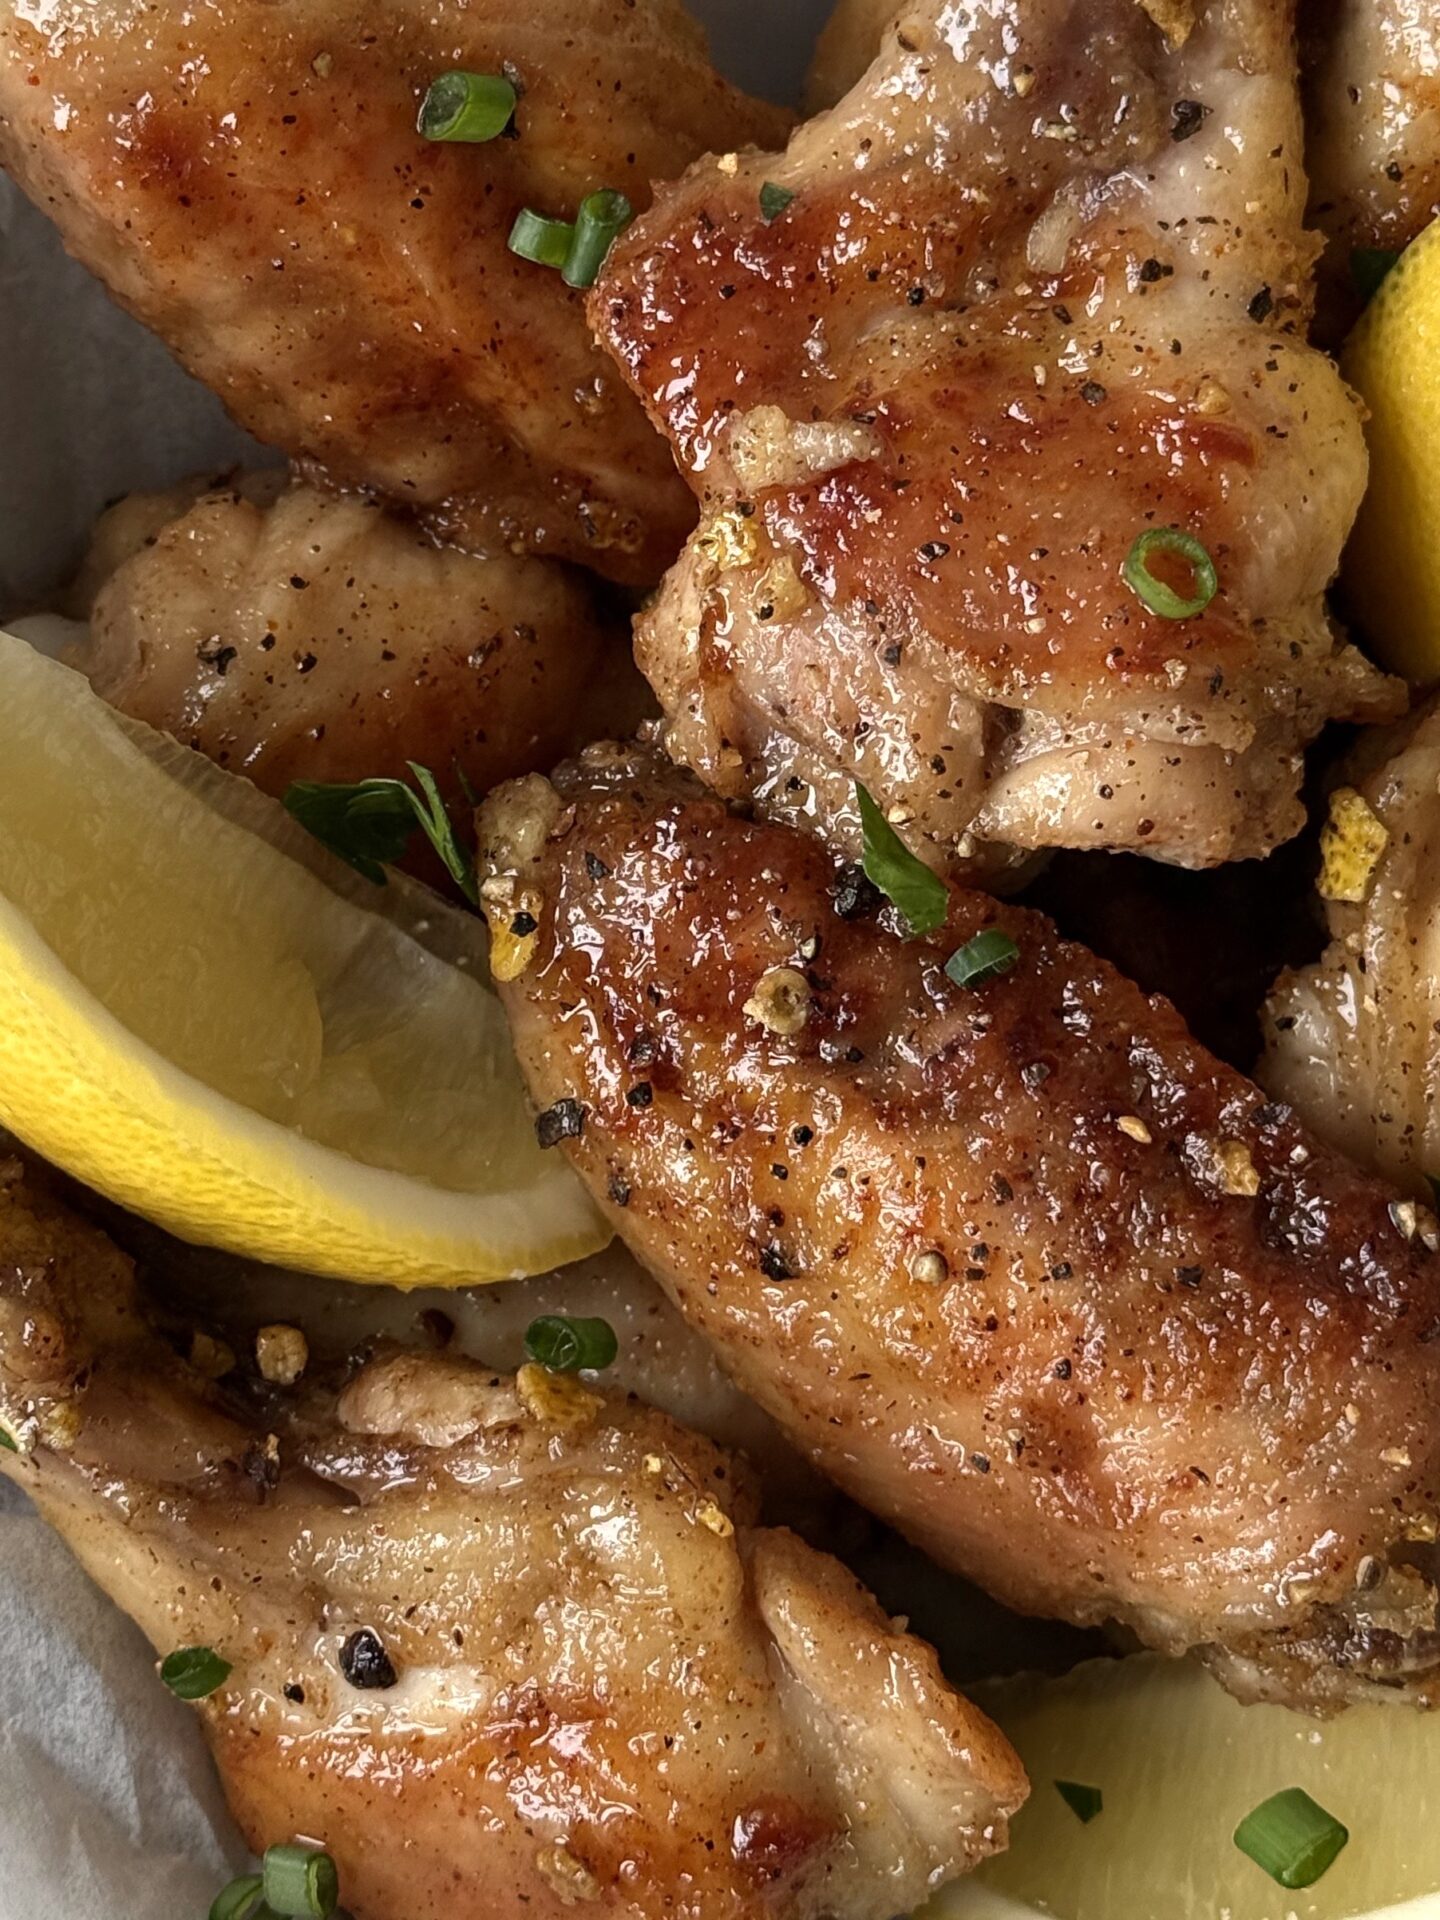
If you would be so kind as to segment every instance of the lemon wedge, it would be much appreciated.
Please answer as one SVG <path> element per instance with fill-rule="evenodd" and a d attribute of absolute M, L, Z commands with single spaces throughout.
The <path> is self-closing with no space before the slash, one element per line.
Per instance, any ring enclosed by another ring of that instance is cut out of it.
<path fill-rule="evenodd" d="M 1381 663 L 1419 684 L 1440 678 L 1440 225 L 1437 221 L 1414 241 L 1391 270 L 1344 348 L 1342 369 L 1369 409 L 1366 436 L 1371 458 L 1369 487 L 1345 558 L 1344 577 L 1353 613 Z"/>
<path fill-rule="evenodd" d="M 183 1238 L 303 1269 L 406 1286 L 468 1284 L 546 1270 L 596 1250 L 610 1237 L 568 1166 L 538 1146 L 502 1012 L 490 988 L 481 922 L 398 875 L 383 889 L 353 874 L 249 784 L 108 708 L 81 676 L 0 633 L 0 1122 L 58 1166 Z"/>
<path fill-rule="evenodd" d="M 1031 1797 L 1012 1824 L 1010 1851 L 932 1901 L 922 1920 L 1023 1920 L 1042 1914 L 1069 1920 L 1383 1920 L 1440 1920 L 1440 1719 L 1396 1703 L 1356 1708 L 1328 1721 L 1314 1720 L 1275 1706 L 1240 1706 L 1198 1666 L 1142 1655 L 1123 1660 L 1090 1662 L 1057 1681 L 1028 1677 L 970 1689 L 1014 1743 L 1031 1777 Z M 1285 1890 L 1233 1845 L 1232 1835 L 1244 1816 L 1277 1792 L 1298 1785 L 1348 1829 L 1350 1840 L 1331 1868 L 1309 1890 Z M 1083 1824 L 1055 1787 L 1056 1780 L 1101 1789 L 1103 1810 Z"/>

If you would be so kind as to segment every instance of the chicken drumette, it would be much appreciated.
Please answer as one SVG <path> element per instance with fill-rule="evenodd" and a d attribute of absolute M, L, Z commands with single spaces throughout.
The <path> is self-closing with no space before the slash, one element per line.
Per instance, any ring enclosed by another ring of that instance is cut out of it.
<path fill-rule="evenodd" d="M 582 197 L 606 186 L 645 206 L 653 180 L 672 177 L 704 150 L 781 136 L 786 116 L 740 95 L 712 71 L 701 33 L 677 0 L 564 0 L 564 4 L 330 0 L 218 0 L 179 9 L 141 0 L 0 0 L 0 161 L 59 224 L 68 244 L 257 434 L 337 483 L 370 486 L 422 512 L 464 544 L 560 553 L 625 581 L 652 582 L 683 540 L 694 511 L 665 449 L 591 340 L 578 293 L 506 248 L 512 222 L 523 207 L 571 220 Z M 513 132 L 484 146 L 427 143 L 416 131 L 416 108 L 432 79 L 452 68 L 510 76 L 520 96 Z"/>
<path fill-rule="evenodd" d="M 886 1919 L 999 1845 L 1025 1787 L 1016 1759 L 997 1731 L 947 1687 L 929 1650 L 891 1624 L 842 1568 L 789 1534 L 756 1528 L 747 1472 L 710 1443 L 636 1402 L 530 1366 L 506 1376 L 467 1361 L 381 1348 L 340 1380 L 288 1389 L 216 1384 L 151 1330 L 125 1259 L 10 1162 L 0 1173 L 0 1420 L 20 1450 L 0 1456 L 95 1577 L 142 1626 L 159 1652 L 205 1644 L 231 1667 L 200 1711 L 235 1813 L 255 1847 L 310 1835 L 331 1849 L 355 1920 L 561 1920 L 576 1909 L 639 1920 Z"/>
<path fill-rule="evenodd" d="M 1302 227 L 1305 186 L 1291 8 L 1274 0 L 986 0 L 966 8 L 910 0 L 887 31 L 877 61 L 837 106 L 800 129 L 784 154 L 702 162 L 621 240 L 591 301 L 593 321 L 677 451 L 703 501 L 702 525 L 638 630 L 638 657 L 669 717 L 668 746 L 716 789 L 855 847 L 854 781 L 863 782 L 932 865 L 1052 845 L 1128 847 L 1192 866 L 1263 852 L 1299 829 L 1301 750 L 1328 719 L 1397 712 L 1404 695 L 1338 639 L 1322 600 L 1365 484 L 1365 455 L 1356 409 L 1330 362 L 1307 346 L 1313 248 Z M 1161 589 L 1124 578 L 1139 537 L 1175 528 L 1187 555 L 1155 558 Z M 1210 562 L 1219 588 L 1192 618 L 1160 616 L 1204 601 Z"/>
<path fill-rule="evenodd" d="M 1234 1691 L 1323 1708 L 1389 1690 L 1440 1700 L 1434 1553 L 1440 1488 L 1433 1382 L 1440 1325 L 1440 1229 L 1432 1215 L 1351 1167 L 1245 1079 L 1203 1053 L 1165 1002 L 1147 998 L 1035 914 L 957 891 L 942 934 L 908 944 L 871 920 L 879 899 L 814 840 L 774 824 L 746 822 L 654 762 L 593 754 L 569 774 L 504 788 L 481 814 L 491 900 L 504 912 L 513 888 L 539 923 L 529 967 L 503 991 L 546 1139 L 559 1138 L 615 1225 L 738 1379 L 851 1494 L 1017 1608 L 1089 1624 L 1115 1618 L 1163 1651 L 1198 1650 Z M 1015 943 L 1012 970 L 958 986 L 945 961 L 987 928 Z"/>

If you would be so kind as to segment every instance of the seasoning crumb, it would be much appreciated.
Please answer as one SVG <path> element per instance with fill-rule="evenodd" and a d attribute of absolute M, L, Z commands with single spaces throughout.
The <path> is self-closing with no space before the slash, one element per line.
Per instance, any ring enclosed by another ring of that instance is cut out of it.
<path fill-rule="evenodd" d="M 539 1423 L 568 1431 L 589 1424 L 603 1407 L 603 1399 L 572 1375 L 555 1373 L 534 1363 L 527 1363 L 520 1368 L 516 1376 L 516 1387 L 526 1411 Z"/>
<path fill-rule="evenodd" d="M 1408 1242 L 1415 1237 L 1418 1221 L 1418 1210 L 1415 1201 L 1407 1199 L 1400 1199 L 1389 1203 L 1388 1212 L 1390 1220 L 1403 1239 Z"/>
<path fill-rule="evenodd" d="M 1117 1129 L 1131 1139 L 1141 1144 L 1151 1144 L 1153 1137 L 1150 1128 L 1138 1115 L 1119 1115 L 1115 1122 Z"/>
<path fill-rule="evenodd" d="M 918 1282 L 931 1285 L 941 1284 L 948 1278 L 949 1272 L 948 1262 L 943 1254 L 937 1250 L 931 1249 L 917 1254 L 910 1263 L 910 1276 Z"/>
<path fill-rule="evenodd" d="M 1225 1139 L 1220 1142 L 1217 1151 L 1223 1190 L 1228 1194 L 1239 1197 L 1254 1197 L 1260 1190 L 1260 1177 L 1246 1143 L 1237 1139 Z"/>
<path fill-rule="evenodd" d="M 1348 1424 L 1353 1427 L 1358 1426 L 1361 1419 L 1361 1411 L 1356 1403 L 1347 1403 L 1344 1409 L 1344 1416 Z"/>
<path fill-rule="evenodd" d="M 746 1018 L 780 1037 L 792 1037 L 802 1031 L 808 1019 L 810 1003 L 810 987 L 804 975 L 794 968 L 781 967 L 768 970 L 760 979 L 751 998 L 744 1003 L 743 1011 Z"/>
<path fill-rule="evenodd" d="M 1362 1592 L 1372 1591 L 1379 1586 L 1384 1576 L 1384 1570 L 1381 1562 L 1376 1556 L 1369 1554 L 1362 1556 L 1357 1565 L 1355 1577 L 1355 1587 Z"/>
<path fill-rule="evenodd" d="M 543 908 L 543 895 L 532 887 L 519 888 L 513 876 L 498 875 L 485 879 L 480 888 L 481 904 L 490 931 L 490 963 L 492 975 L 497 982 L 505 984 L 520 978 L 532 963 L 538 946 L 540 916 Z"/>
<path fill-rule="evenodd" d="M 1379 1457 L 1384 1464 L 1398 1467 L 1407 1468 L 1412 1465 L 1411 1455 L 1407 1449 L 1400 1447 L 1389 1447 L 1382 1450 Z"/>
<path fill-rule="evenodd" d="M 1389 840 L 1388 830 L 1361 795 L 1351 787 L 1338 788 L 1331 796 L 1328 819 L 1321 835 L 1322 868 L 1316 888 L 1323 900 L 1360 904 L 1365 899 L 1376 866 Z"/>
<path fill-rule="evenodd" d="M 324 79 L 329 78 L 333 71 L 334 63 L 333 55 L 327 51 L 322 51 L 316 55 L 312 63 L 312 72 L 318 77 Z"/>
<path fill-rule="evenodd" d="M 700 1524 L 720 1538 L 725 1539 L 732 1537 L 735 1531 L 734 1524 L 713 1499 L 706 1499 L 696 1511 L 696 1517 Z"/>
<path fill-rule="evenodd" d="M 277 1323 L 262 1326 L 255 1336 L 255 1357 L 261 1376 L 271 1384 L 286 1387 L 293 1385 L 303 1373 L 308 1363 L 308 1343 L 300 1329 L 292 1325 Z"/>
<path fill-rule="evenodd" d="M 563 1906 L 571 1906 L 597 1899 L 601 1892 L 600 1882 L 564 1845 L 541 1849 L 536 1856 L 536 1868 Z"/>

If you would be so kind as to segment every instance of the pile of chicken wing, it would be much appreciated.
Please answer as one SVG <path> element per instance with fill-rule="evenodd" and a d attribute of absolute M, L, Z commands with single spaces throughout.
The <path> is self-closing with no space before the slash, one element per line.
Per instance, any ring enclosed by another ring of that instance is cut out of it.
<path fill-rule="evenodd" d="M 492 934 L 525 924 L 497 976 L 544 1143 L 567 1155 L 616 1232 L 609 1256 L 484 1298 L 336 1305 L 321 1284 L 271 1274 L 244 1291 L 15 1154 L 0 1180 L 0 1461 L 157 1647 L 225 1645 L 230 1677 L 198 1710 L 247 1841 L 323 1840 L 356 1920 L 611 1914 L 641 1920 L 890 1920 L 1000 1847 L 1028 1787 L 1009 1744 L 833 1554 L 867 1513 L 1010 1608 L 1200 1659 L 1237 1695 L 1328 1714 L 1362 1699 L 1440 1706 L 1440 1235 L 1428 1175 L 1440 1175 L 1440 721 L 1351 641 L 1328 596 L 1368 473 L 1360 410 L 1328 353 L 1356 314 L 1351 250 L 1405 245 L 1440 206 L 1440 9 L 1412 1 L 1114 0 L 843 0 L 818 49 L 802 123 L 722 81 L 680 0 L 202 0 L 0 0 L 0 160 L 85 262 L 279 460 L 115 505 L 58 605 L 78 625 L 69 656 L 107 700 L 270 791 L 431 768 L 475 848 Z M 589 291 L 506 244 L 522 208 L 569 208 L 603 185 L 634 208 Z M 486 143 L 426 141 L 415 114 L 437 74 L 504 75 L 515 115 Z M 535 1312 L 605 1316 L 620 1336 L 615 1365 L 575 1377 L 525 1361 L 517 1332 Z M 1287 962 L 1223 1059 L 1196 1040 L 1228 988 Z M 1278 852 L 1324 821 L 1325 930 L 1314 923 L 1308 853 Z M 301 1362 L 253 1363 L 258 1318 Z M 1267 893 L 1278 945 L 1233 902 Z"/>

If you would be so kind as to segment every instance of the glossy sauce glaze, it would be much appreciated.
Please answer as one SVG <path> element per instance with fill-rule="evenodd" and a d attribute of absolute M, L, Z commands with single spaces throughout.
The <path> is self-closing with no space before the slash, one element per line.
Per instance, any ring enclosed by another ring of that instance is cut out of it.
<path fill-rule="evenodd" d="M 932 865 L 996 859 L 993 847 L 1124 846 L 1192 866 L 1261 853 L 1299 830 L 1301 749 L 1329 718 L 1393 714 L 1404 697 L 1338 639 L 1322 601 L 1365 484 L 1365 456 L 1356 409 L 1331 364 L 1307 346 L 1313 247 L 1302 228 L 1305 185 L 1290 9 L 1261 0 L 1164 9 L 1169 36 L 1136 0 L 1000 0 L 964 7 L 932 0 L 903 8 L 874 65 L 832 111 L 802 126 L 783 156 L 735 155 L 699 165 L 620 241 L 590 302 L 593 321 L 675 447 L 703 502 L 702 524 L 638 632 L 637 655 L 669 717 L 668 746 L 717 790 L 856 845 L 851 779 L 863 780 Z M 1175 526 L 1198 539 L 1215 563 L 1220 591 L 1199 617 L 1171 621 L 1147 609 L 1121 576 L 1138 535 Z"/>
<path fill-rule="evenodd" d="M 258 13 L 249 0 L 206 0 L 181 8 L 131 0 L 5 0 L 0 6 L 0 161 L 59 225 L 69 247 L 221 397 L 243 425 L 334 482 L 373 487 L 417 509 L 464 545 L 559 553 L 629 583 L 655 580 L 683 539 L 694 513 L 669 458 L 587 331 L 580 294 L 506 248 L 512 221 L 523 207 L 571 220 L 584 194 L 610 186 L 647 205 L 651 180 L 672 176 L 708 147 L 782 136 L 786 115 L 748 100 L 713 73 L 701 34 L 676 0 L 565 0 L 565 5 L 407 6 L 396 0 L 285 0 Z M 512 75 L 521 94 L 515 136 L 477 145 L 432 145 L 416 133 L 416 110 L 431 80 L 450 68 Z"/>
<path fill-rule="evenodd" d="M 515 869 L 542 924 L 531 966 L 504 991 L 523 1066 L 542 1112 L 571 1102 L 567 1152 L 622 1234 L 735 1376 L 854 1497 L 1018 1609 L 1087 1624 L 1116 1618 L 1163 1651 L 1198 1650 L 1235 1691 L 1321 1708 L 1394 1687 L 1428 1701 L 1440 1693 L 1431 1551 L 1440 1491 L 1432 1396 L 1440 1311 L 1440 1227 L 1306 1134 L 1291 1111 L 1200 1050 L 1166 1002 L 1144 996 L 1036 914 L 956 891 L 943 935 L 910 943 L 856 911 L 865 894 L 812 839 L 741 819 L 652 763 L 594 753 L 554 791 L 534 780 L 501 791 L 482 816 L 482 837 L 498 870 Z M 991 926 L 1019 948 L 1013 971 L 970 989 L 951 983 L 945 957 Z"/>

